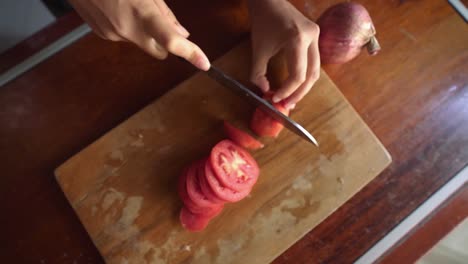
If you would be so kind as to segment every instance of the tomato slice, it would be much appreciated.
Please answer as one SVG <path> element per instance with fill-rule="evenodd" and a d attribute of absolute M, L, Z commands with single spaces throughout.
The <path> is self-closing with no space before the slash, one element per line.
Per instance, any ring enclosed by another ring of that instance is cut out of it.
<path fill-rule="evenodd" d="M 214 211 L 218 210 L 218 206 L 206 207 L 202 207 L 197 204 L 188 196 L 187 189 L 187 177 L 190 167 L 195 164 L 193 164 L 189 167 L 184 169 L 182 173 L 179 178 L 178 185 L 178 190 L 179 196 L 184 204 L 191 212 L 203 215 L 209 215 L 213 214 Z"/>
<path fill-rule="evenodd" d="M 227 202 L 236 202 L 241 200 L 247 196 L 250 192 L 251 190 L 250 189 L 246 189 L 242 191 L 235 191 L 224 186 L 220 183 L 217 177 L 216 177 L 210 161 L 207 161 L 205 167 L 206 180 L 216 196 L 220 199 Z"/>
<path fill-rule="evenodd" d="M 253 137 L 247 133 L 235 127 L 226 121 L 224 121 L 224 130 L 227 135 L 232 141 L 245 148 L 253 150 L 259 149 L 264 147 L 264 145 Z"/>
<path fill-rule="evenodd" d="M 226 201 L 219 198 L 215 193 L 209 184 L 206 177 L 205 168 L 206 163 L 208 159 L 205 159 L 205 162 L 199 166 L 199 172 L 200 178 L 199 176 L 200 186 L 201 190 L 208 199 L 214 203 L 221 204 L 225 202 L 227 202 Z"/>
<path fill-rule="evenodd" d="M 226 187 L 235 191 L 242 191 L 247 189 L 250 190 L 257 181 L 259 174 L 259 168 L 254 158 L 245 150 L 229 140 L 222 140 L 212 149 L 210 156 L 210 162 L 214 172 L 221 184 Z"/>
<path fill-rule="evenodd" d="M 198 214 L 195 214 L 185 207 L 183 207 L 180 212 L 179 218 L 181 223 L 183 227 L 189 231 L 193 232 L 197 232 L 201 231 L 206 228 L 211 218 L 210 217 L 202 216 Z"/>
<path fill-rule="evenodd" d="M 254 113 L 251 120 L 250 127 L 257 135 L 264 137 L 271 137 L 276 138 L 282 130 L 284 126 L 279 122 L 264 112 L 259 108 L 257 108 Z M 281 103 L 277 103 L 272 105 L 285 115 L 289 115 L 289 112 Z"/>
<path fill-rule="evenodd" d="M 201 160 L 196 162 L 192 165 L 188 171 L 187 175 L 186 186 L 188 195 L 191 200 L 197 205 L 201 207 L 213 207 L 219 205 L 213 201 L 206 196 L 202 190 L 200 184 L 200 176 L 205 177 L 205 174 L 200 175 L 200 173 L 204 171 L 198 169 L 205 164 L 205 160 Z"/>

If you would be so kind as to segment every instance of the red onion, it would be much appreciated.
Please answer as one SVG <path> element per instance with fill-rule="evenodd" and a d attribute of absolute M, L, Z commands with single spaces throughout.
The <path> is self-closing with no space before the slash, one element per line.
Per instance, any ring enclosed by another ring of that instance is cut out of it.
<path fill-rule="evenodd" d="M 320 28 L 319 47 L 321 59 L 322 63 L 327 64 L 327 63 L 338 64 L 344 63 L 349 61 L 356 57 L 364 46 L 366 46 L 369 54 L 374 55 L 378 53 L 380 46 L 375 36 L 376 32 L 370 16 L 368 12 L 361 4 L 350 2 L 345 2 L 333 6 L 327 9 L 320 17 L 317 22 Z"/>

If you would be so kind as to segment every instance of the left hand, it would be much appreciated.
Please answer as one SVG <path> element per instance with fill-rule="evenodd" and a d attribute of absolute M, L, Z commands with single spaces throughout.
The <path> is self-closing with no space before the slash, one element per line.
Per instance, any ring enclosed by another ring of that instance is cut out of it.
<path fill-rule="evenodd" d="M 291 109 L 308 93 L 313 85 L 319 77 L 320 71 L 320 57 L 318 45 L 319 29 L 318 25 L 307 18 L 286 0 L 249 0 L 249 9 L 252 27 L 251 29 L 252 35 L 253 59 L 252 63 L 251 80 L 256 85 L 264 92 L 270 91 L 270 84 L 266 77 L 268 63 L 272 57 L 282 50 L 286 57 L 289 76 L 273 96 L 273 102 L 284 101 L 286 108 Z"/>

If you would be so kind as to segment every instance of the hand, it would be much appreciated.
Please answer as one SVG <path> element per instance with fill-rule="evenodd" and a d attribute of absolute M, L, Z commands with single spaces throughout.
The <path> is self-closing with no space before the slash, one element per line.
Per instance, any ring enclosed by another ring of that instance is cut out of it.
<path fill-rule="evenodd" d="M 210 62 L 204 53 L 198 46 L 187 39 L 189 32 L 179 23 L 174 15 L 163 0 L 126 0 L 122 1 L 110 0 L 69 0 L 75 9 L 90 26 L 96 34 L 105 39 L 116 41 L 128 41 L 133 43 L 151 55 L 158 59 L 165 59 L 169 53 L 182 57 L 200 69 L 204 70 L 208 70 L 210 66 Z"/>
<path fill-rule="evenodd" d="M 268 63 L 273 56 L 282 50 L 286 57 L 289 76 L 273 96 L 273 102 L 278 102 L 284 100 L 285 106 L 289 109 L 294 108 L 296 103 L 300 101 L 309 91 L 318 78 L 320 73 L 320 58 L 318 46 L 319 28 L 315 23 L 308 19 L 286 0 L 249 0 L 249 8 L 252 26 L 251 30 L 252 34 L 252 44 L 253 52 L 251 77 L 251 81 L 258 86 L 264 92 L 270 91 L 270 84 L 266 77 Z"/>

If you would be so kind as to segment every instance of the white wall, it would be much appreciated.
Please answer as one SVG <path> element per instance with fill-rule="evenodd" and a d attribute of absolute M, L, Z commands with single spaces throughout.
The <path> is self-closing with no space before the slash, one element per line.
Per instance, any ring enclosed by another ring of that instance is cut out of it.
<path fill-rule="evenodd" d="M 20 42 L 55 20 L 55 18 L 40 0 L 0 0 L 0 53 Z"/>

